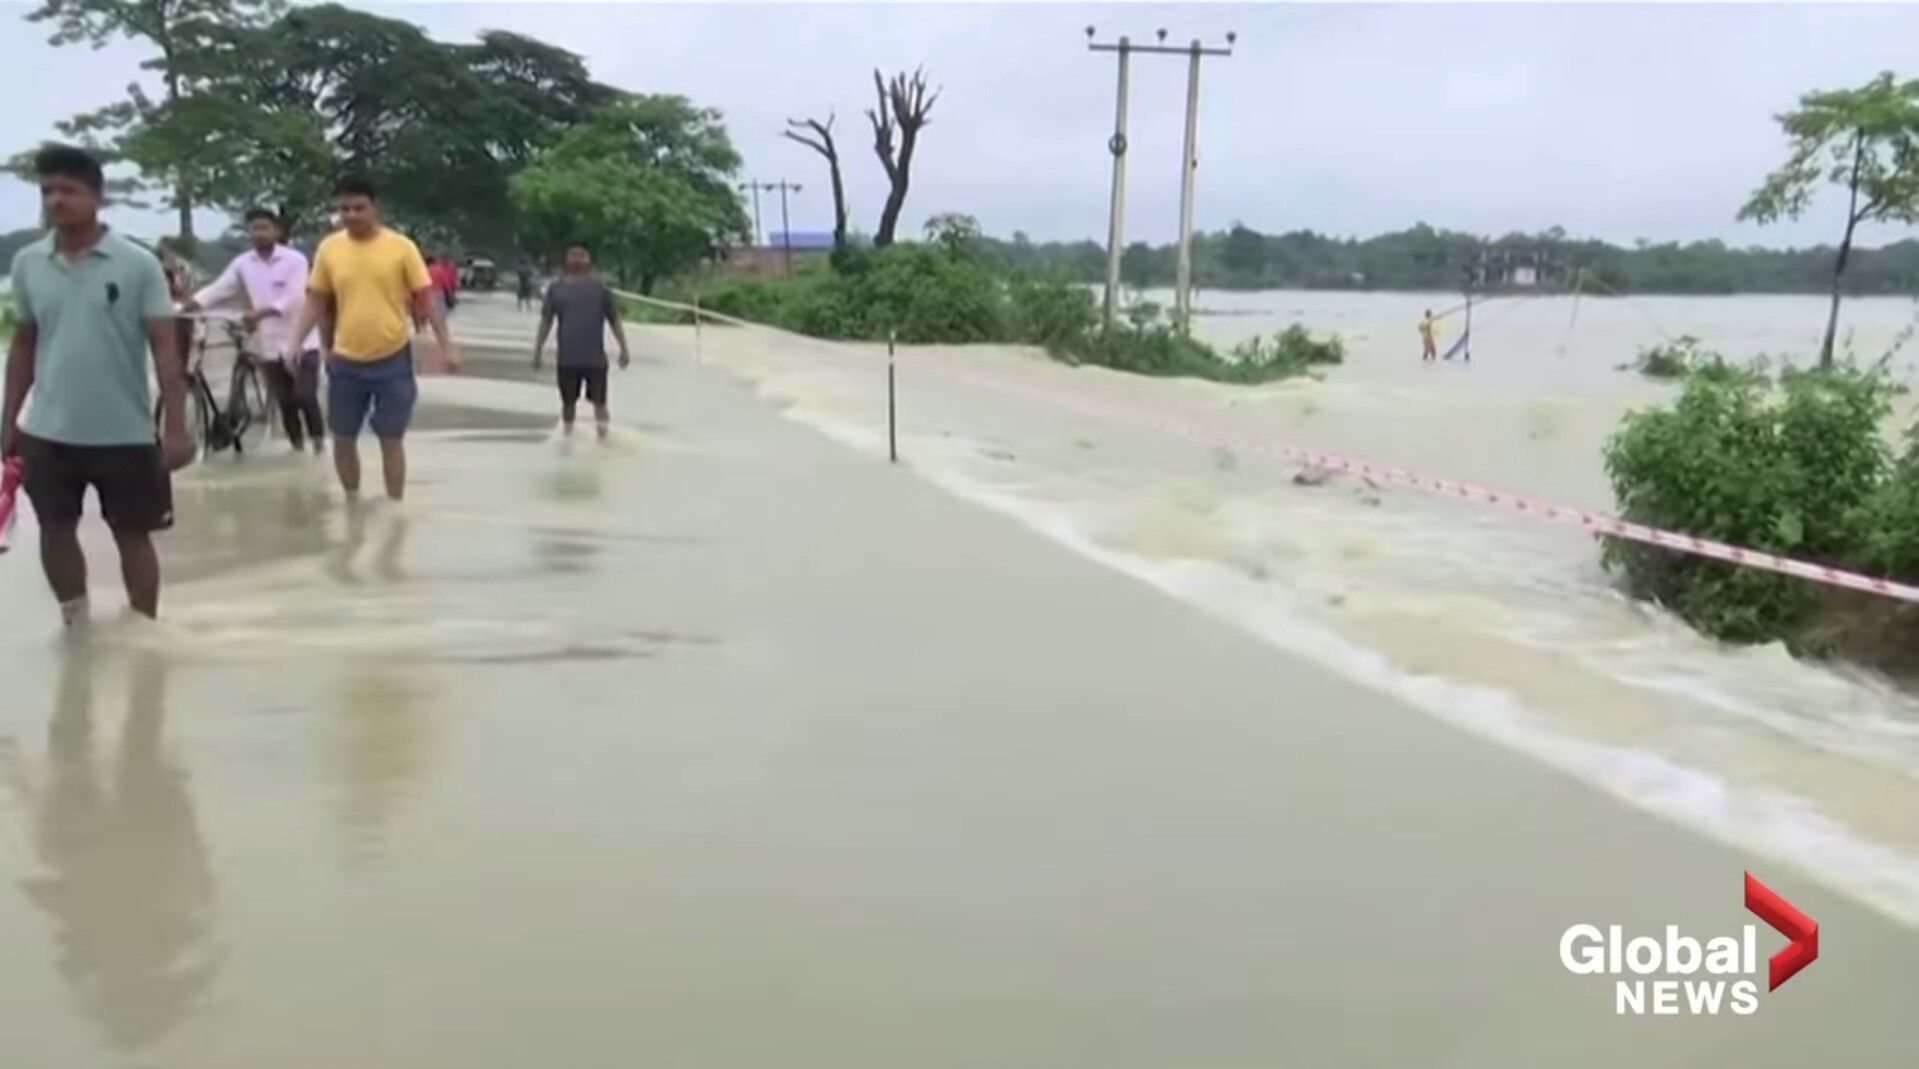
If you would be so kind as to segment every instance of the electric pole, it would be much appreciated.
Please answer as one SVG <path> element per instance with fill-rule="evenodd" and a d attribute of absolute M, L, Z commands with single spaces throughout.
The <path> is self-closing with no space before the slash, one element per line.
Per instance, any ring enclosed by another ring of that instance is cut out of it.
<path fill-rule="evenodd" d="M 1126 133 L 1129 78 L 1130 39 L 1122 36 L 1115 45 L 1106 46 L 1093 41 L 1094 28 L 1088 26 L 1089 48 L 1095 51 L 1113 51 L 1117 53 L 1117 99 L 1114 130 L 1108 144 L 1113 160 L 1112 183 L 1109 213 L 1108 256 L 1106 281 L 1103 300 L 1103 320 L 1109 329 L 1114 319 L 1117 292 L 1121 281 L 1121 261 L 1124 237 L 1125 156 L 1128 147 Z"/>
<path fill-rule="evenodd" d="M 1103 305 L 1105 322 L 1110 326 L 1114 316 L 1124 238 L 1124 195 L 1127 111 L 1130 55 L 1136 53 L 1189 57 L 1188 92 L 1182 162 L 1180 224 L 1175 297 L 1175 320 L 1182 331 L 1190 326 L 1192 278 L 1192 218 L 1196 167 L 1199 72 L 1203 56 L 1230 56 L 1238 35 L 1228 32 L 1225 47 L 1206 46 L 1196 38 L 1186 47 L 1165 46 L 1167 30 L 1157 30 L 1158 45 L 1136 45 L 1125 36 L 1110 44 L 1095 40 L 1095 27 L 1086 28 L 1090 51 L 1118 53 L 1116 126 L 1108 147 L 1114 158 L 1113 189 L 1109 220 L 1108 273 Z"/>
<path fill-rule="evenodd" d="M 753 202 L 755 237 L 755 246 L 760 247 L 764 246 L 761 218 L 759 192 L 759 185 L 754 182 L 739 183 L 737 188 L 743 191 L 751 190 Z"/>
<path fill-rule="evenodd" d="M 750 182 L 743 185 L 753 187 L 755 203 L 756 231 L 759 227 L 758 216 L 758 194 L 761 189 L 770 192 L 776 191 L 780 193 L 783 259 L 784 272 L 790 276 L 792 271 L 790 226 L 788 220 L 788 192 L 797 193 L 802 190 L 802 185 L 782 179 L 776 182 Z"/>

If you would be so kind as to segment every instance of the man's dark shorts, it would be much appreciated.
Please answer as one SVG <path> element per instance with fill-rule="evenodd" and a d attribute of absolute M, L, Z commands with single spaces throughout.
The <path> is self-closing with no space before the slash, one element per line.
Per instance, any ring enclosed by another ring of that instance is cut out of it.
<path fill-rule="evenodd" d="M 562 400 L 568 406 L 576 404 L 583 392 L 590 403 L 597 407 L 605 407 L 608 395 L 608 372 L 606 368 L 579 368 L 559 367 L 558 372 L 558 385 Z"/>
<path fill-rule="evenodd" d="M 353 440 L 368 424 L 380 439 L 398 439 L 404 436 L 411 419 L 418 393 L 411 350 L 409 345 L 391 356 L 374 361 L 352 361 L 335 354 L 328 356 L 328 421 L 331 432 L 339 440 Z"/>
<path fill-rule="evenodd" d="M 82 516 L 85 492 L 90 486 L 97 494 L 103 519 L 116 534 L 143 534 L 170 528 L 174 522 L 170 474 L 158 445 L 69 445 L 22 435 L 20 453 L 25 465 L 23 485 L 43 528 L 75 526 Z"/>

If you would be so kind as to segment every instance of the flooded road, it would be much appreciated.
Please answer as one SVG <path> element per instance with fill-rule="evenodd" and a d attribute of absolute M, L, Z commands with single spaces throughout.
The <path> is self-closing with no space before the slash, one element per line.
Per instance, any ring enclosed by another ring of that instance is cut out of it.
<path fill-rule="evenodd" d="M 533 324 L 497 302 L 470 300 L 456 321 L 478 375 L 427 383 L 409 502 L 348 513 L 323 466 L 301 458 L 217 459 L 182 479 L 159 625 L 103 619 L 83 642 L 60 637 L 30 555 L 0 558 L 0 1025 L 10 1065 L 71 1067 L 501 1069 L 531 1065 L 1611 1065 L 1630 1055 L 1661 1065 L 1906 1064 L 1914 933 L 1774 862 L 1774 884 L 1826 925 L 1827 956 L 1761 1008 L 1766 1021 L 1615 1019 L 1609 993 L 1559 969 L 1555 941 L 1573 921 L 1723 930 L 1740 923 L 1738 873 L 1767 861 L 1686 832 L 1300 659 L 798 424 L 771 416 L 754 383 L 698 361 L 687 330 L 637 330 L 635 368 L 613 378 L 614 442 L 557 441 L 554 391 L 516 369 Z M 96 617 L 112 617 L 111 558 L 93 545 Z"/>

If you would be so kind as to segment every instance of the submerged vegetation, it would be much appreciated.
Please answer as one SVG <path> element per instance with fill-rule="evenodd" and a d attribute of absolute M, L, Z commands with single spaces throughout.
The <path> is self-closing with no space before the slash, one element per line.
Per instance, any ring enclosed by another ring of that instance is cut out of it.
<path fill-rule="evenodd" d="M 1713 374 L 1724 373 L 1733 367 L 1718 352 L 1704 348 L 1700 339 L 1691 335 L 1683 335 L 1661 343 L 1641 348 L 1631 367 L 1642 375 L 1658 379 L 1680 379 L 1703 373 Z"/>

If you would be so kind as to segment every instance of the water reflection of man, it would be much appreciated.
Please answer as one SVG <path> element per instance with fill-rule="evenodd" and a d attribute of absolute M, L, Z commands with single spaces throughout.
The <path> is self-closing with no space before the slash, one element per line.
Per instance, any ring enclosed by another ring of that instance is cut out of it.
<path fill-rule="evenodd" d="M 110 768 L 95 760 L 92 720 L 92 684 L 105 656 L 76 646 L 64 653 L 60 686 L 49 729 L 48 768 L 41 784 L 14 777 L 34 818 L 37 854 L 46 871 L 21 883 L 24 893 L 52 921 L 61 971 L 83 1009 L 122 1053 L 146 1049 L 189 1017 L 219 968 L 211 947 L 213 881 L 183 772 L 166 757 L 161 742 L 167 668 L 158 652 L 135 651 L 128 682 L 128 711 Z"/>
<path fill-rule="evenodd" d="M 385 860 L 394 823 L 428 771 L 433 747 L 432 723 L 423 704 L 428 689 L 413 667 L 373 659 L 345 680 L 341 691 L 337 772 L 342 790 L 339 817 L 347 863 L 357 866 L 375 866 Z"/>
<path fill-rule="evenodd" d="M 329 552 L 325 568 L 328 575 L 342 585 L 358 585 L 362 581 L 355 566 L 356 559 L 367 543 L 369 517 L 366 510 L 353 509 L 346 512 L 344 537 Z M 404 553 L 410 527 L 407 516 L 395 514 L 384 517 L 380 539 L 372 556 L 373 572 L 382 580 L 390 584 L 405 581 Z"/>

